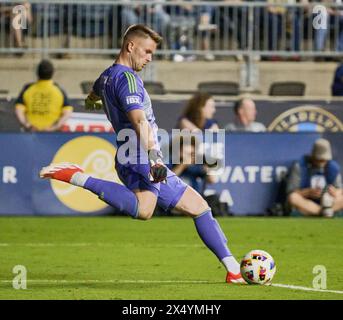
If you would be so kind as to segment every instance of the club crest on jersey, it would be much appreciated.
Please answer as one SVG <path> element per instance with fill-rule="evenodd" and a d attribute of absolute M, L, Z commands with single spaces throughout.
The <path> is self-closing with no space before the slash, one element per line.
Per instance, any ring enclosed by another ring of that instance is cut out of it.
<path fill-rule="evenodd" d="M 140 98 L 137 96 L 127 96 L 126 98 L 126 102 L 128 105 L 131 104 L 139 104 L 140 102 Z"/>

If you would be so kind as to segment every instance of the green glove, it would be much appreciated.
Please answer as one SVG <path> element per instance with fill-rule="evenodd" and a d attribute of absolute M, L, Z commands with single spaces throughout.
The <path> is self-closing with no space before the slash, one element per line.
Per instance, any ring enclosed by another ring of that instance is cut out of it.
<path fill-rule="evenodd" d="M 88 110 L 92 111 L 93 110 L 99 110 L 103 108 L 103 105 L 101 99 L 97 100 L 91 99 L 88 95 L 87 98 L 85 100 L 85 109 Z"/>

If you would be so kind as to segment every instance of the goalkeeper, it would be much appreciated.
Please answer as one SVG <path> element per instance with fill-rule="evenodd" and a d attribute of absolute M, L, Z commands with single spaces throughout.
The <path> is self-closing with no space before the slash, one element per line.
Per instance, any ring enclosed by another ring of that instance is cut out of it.
<path fill-rule="evenodd" d="M 227 247 L 227 240 L 207 203 L 196 191 L 182 181 L 164 165 L 157 136 L 157 127 L 150 99 L 137 72 L 141 71 L 152 59 L 152 56 L 162 39 L 156 32 L 143 25 L 134 25 L 129 27 L 124 36 L 121 51 L 114 64 L 103 72 L 93 85 L 93 90 L 86 99 L 86 107 L 94 109 L 103 108 L 117 135 L 117 141 L 118 149 L 115 160 L 117 173 L 124 185 L 91 177 L 76 165 L 66 163 L 50 165 L 41 169 L 40 177 L 60 180 L 86 189 L 96 194 L 104 201 L 118 210 L 134 218 L 146 220 L 152 217 L 156 204 L 166 210 L 173 208 L 193 218 L 197 232 L 205 244 L 218 258 L 223 264 L 227 271 L 226 282 L 231 283 L 245 283 L 240 273 L 240 266 Z M 123 141 L 119 137 L 123 131 L 132 133 L 128 141 Z M 125 153 L 121 147 L 125 144 L 126 149 L 136 152 Z"/>

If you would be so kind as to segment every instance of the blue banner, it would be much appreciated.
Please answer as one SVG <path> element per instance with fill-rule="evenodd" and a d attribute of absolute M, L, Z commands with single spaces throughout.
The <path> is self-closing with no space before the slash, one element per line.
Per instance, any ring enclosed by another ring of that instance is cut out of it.
<path fill-rule="evenodd" d="M 113 213 L 114 210 L 90 192 L 59 181 L 41 180 L 38 175 L 41 168 L 51 163 L 66 162 L 77 163 L 93 176 L 100 178 L 119 182 L 114 169 L 114 156 L 116 152 L 114 135 L 106 133 L 96 134 L 73 134 L 47 133 L 43 134 L 1 133 L 0 138 L 0 215 L 93 215 Z M 234 215 L 263 214 L 273 203 L 277 195 L 280 180 L 293 162 L 305 154 L 310 153 L 314 141 L 321 136 L 319 133 L 266 133 L 262 134 L 244 133 L 226 134 L 225 141 L 225 165 L 215 184 L 208 185 L 207 193 L 217 192 L 223 202 L 228 202 Z M 331 141 L 335 159 L 343 166 L 343 151 L 341 147 L 343 139 L 343 133 L 327 133 L 322 136 Z"/>

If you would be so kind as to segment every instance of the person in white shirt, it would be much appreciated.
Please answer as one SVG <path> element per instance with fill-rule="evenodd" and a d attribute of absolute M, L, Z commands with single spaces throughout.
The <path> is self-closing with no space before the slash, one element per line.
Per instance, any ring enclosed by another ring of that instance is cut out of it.
<path fill-rule="evenodd" d="M 234 107 L 235 117 L 235 121 L 232 123 L 228 123 L 225 127 L 226 130 L 231 131 L 236 131 L 257 132 L 265 132 L 266 128 L 263 124 L 255 121 L 257 113 L 256 106 L 253 100 L 249 98 L 243 98 L 236 102 Z"/>

